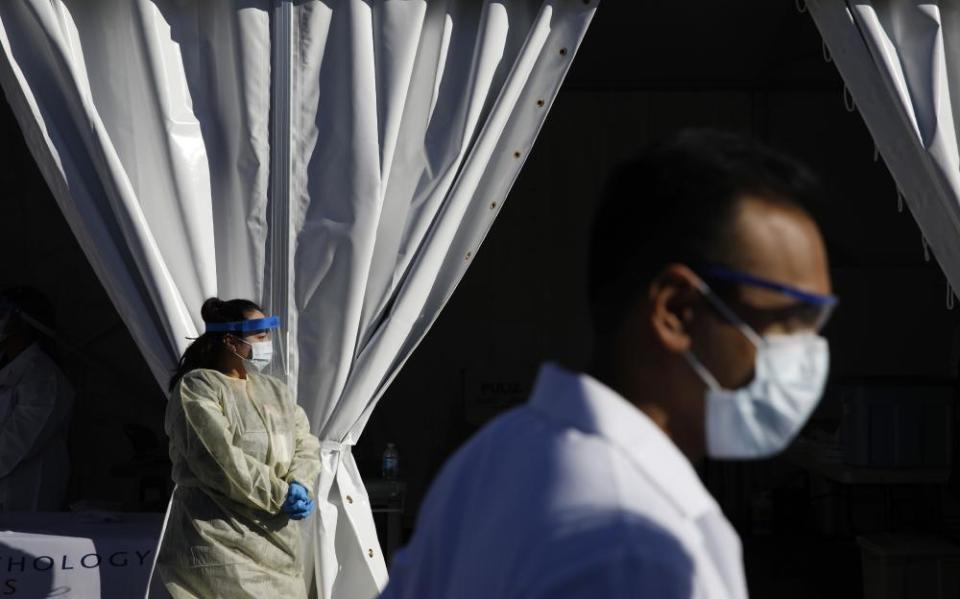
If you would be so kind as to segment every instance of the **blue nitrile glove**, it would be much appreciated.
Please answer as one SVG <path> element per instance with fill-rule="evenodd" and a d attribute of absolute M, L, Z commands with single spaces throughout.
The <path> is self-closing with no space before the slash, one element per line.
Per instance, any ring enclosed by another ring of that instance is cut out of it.
<path fill-rule="evenodd" d="M 305 518 L 311 513 L 315 507 L 315 503 L 310 499 L 308 490 L 299 482 L 293 481 L 289 485 L 287 497 L 281 509 L 293 519 L 298 520 Z"/>
<path fill-rule="evenodd" d="M 315 508 L 315 502 L 312 500 L 307 500 L 304 502 L 298 501 L 294 508 L 295 510 L 288 516 L 293 520 L 301 520 L 311 515 Z"/>
<path fill-rule="evenodd" d="M 282 511 L 289 514 L 293 512 L 298 502 L 304 503 L 310 499 L 308 490 L 300 483 L 296 481 L 293 481 L 289 484 L 287 497 L 282 507 Z"/>

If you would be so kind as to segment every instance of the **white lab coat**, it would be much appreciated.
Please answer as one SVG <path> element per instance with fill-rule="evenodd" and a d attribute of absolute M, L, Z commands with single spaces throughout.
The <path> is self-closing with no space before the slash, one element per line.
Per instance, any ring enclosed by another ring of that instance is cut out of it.
<path fill-rule="evenodd" d="M 0 369 L 0 511 L 55 511 L 62 507 L 70 474 L 69 459 L 66 445 L 67 429 L 73 405 L 73 392 L 64 375 L 53 361 L 37 344 L 33 344 Z"/>
<path fill-rule="evenodd" d="M 531 401 L 491 422 L 447 463 L 425 500 L 411 544 L 397 555 L 383 598 L 392 599 L 520 599 L 573 598 L 742 599 L 747 596 L 740 541 L 688 461 L 663 432 L 639 410 L 596 380 L 548 365 L 542 369 Z"/>

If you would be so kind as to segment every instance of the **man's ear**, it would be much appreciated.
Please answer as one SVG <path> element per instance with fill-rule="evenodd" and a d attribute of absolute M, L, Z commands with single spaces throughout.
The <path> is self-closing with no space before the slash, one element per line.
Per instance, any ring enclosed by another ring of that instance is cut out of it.
<path fill-rule="evenodd" d="M 690 349 L 691 339 L 689 332 L 695 306 L 702 298 L 697 284 L 698 280 L 697 275 L 688 267 L 681 264 L 668 264 L 653 280 L 648 289 L 648 297 L 650 325 L 655 339 L 669 352 L 682 353 Z"/>

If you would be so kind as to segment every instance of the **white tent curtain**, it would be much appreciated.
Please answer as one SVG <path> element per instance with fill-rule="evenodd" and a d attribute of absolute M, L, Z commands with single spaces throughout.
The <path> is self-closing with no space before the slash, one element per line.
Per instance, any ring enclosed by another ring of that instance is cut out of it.
<path fill-rule="evenodd" d="M 131 0 L 26 0 L 0 3 L 0 82 L 46 179 L 82 247 L 160 383 L 164 384 L 177 356 L 201 327 L 198 310 L 205 296 L 246 296 L 281 307 L 287 319 L 286 372 L 324 445 L 318 516 L 307 536 L 314 548 L 318 595 L 352 599 L 374 596 L 387 577 L 364 488 L 350 451 L 382 393 L 429 328 L 470 263 L 529 152 L 595 10 L 598 0 L 443 1 Z"/>
<path fill-rule="evenodd" d="M 891 174 L 953 289 L 960 289 L 960 156 L 957 126 L 960 122 L 960 4 L 949 0 L 918 2 L 914 0 L 807 0 L 807 6 L 842 77 L 855 106 L 862 116 Z M 893 194 L 888 206 L 893 210 Z"/>
<path fill-rule="evenodd" d="M 234 222 L 266 198 L 235 196 L 227 188 L 214 195 L 206 141 L 193 107 L 208 105 L 210 100 L 189 87 L 184 57 L 165 14 L 150 2 L 106 2 L 64 3 L 59 2 L 0 2 L 0 43 L 3 47 L 0 80 L 43 175 L 92 265 L 159 381 L 167 379 L 173 363 L 200 325 L 197 305 L 218 290 L 218 270 L 242 295 L 255 293 L 253 273 L 229 272 L 230 257 L 257 247 L 254 239 L 245 242 L 242 228 L 215 241 L 215 221 Z M 261 173 L 233 171 L 246 179 L 239 187 L 255 187 L 257 179 L 266 176 L 266 160 Z M 245 13 L 232 20 L 235 29 L 226 35 L 242 35 L 240 30 L 254 13 Z M 229 66 L 208 64 L 197 68 L 217 69 L 221 77 L 228 78 Z M 209 73 L 193 73 L 195 80 L 206 80 Z M 193 17 L 198 24 L 203 16 L 197 8 Z M 217 246 L 225 264 L 217 264 Z M 216 178 L 230 178 L 220 168 Z"/>
<path fill-rule="evenodd" d="M 355 443 L 379 397 L 430 326 L 474 256 L 530 149 L 595 8 L 582 0 L 509 2 L 471 1 L 370 3 L 357 0 L 335 4 L 309 4 L 297 6 L 295 93 L 293 152 L 293 229 L 296 235 L 294 300 L 299 317 L 292 325 L 300 350 L 297 368 L 299 396 L 325 443 L 319 496 L 330 497 L 317 520 L 320 542 L 333 543 L 339 536 L 339 558 L 372 566 L 368 587 L 341 594 L 331 547 L 321 548 L 317 565 L 325 596 L 363 597 L 373 595 L 386 578 L 363 485 L 349 449 Z M 333 313 L 339 326 L 328 326 Z"/>

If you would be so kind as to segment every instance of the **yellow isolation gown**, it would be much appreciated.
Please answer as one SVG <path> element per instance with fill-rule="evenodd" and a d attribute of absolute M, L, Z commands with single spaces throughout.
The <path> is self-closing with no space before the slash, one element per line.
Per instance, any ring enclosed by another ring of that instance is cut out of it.
<path fill-rule="evenodd" d="M 167 408 L 165 429 L 169 438 L 173 480 L 177 485 L 157 564 L 157 574 L 173 598 L 227 599 L 280 597 L 294 599 L 307 597 L 302 575 L 299 523 L 280 511 L 291 482 L 297 481 L 312 492 L 320 468 L 318 439 L 311 434 L 306 414 L 293 400 L 285 383 L 268 376 L 249 372 L 246 379 L 233 379 L 213 370 L 199 369 L 187 373 L 174 389 Z"/>

